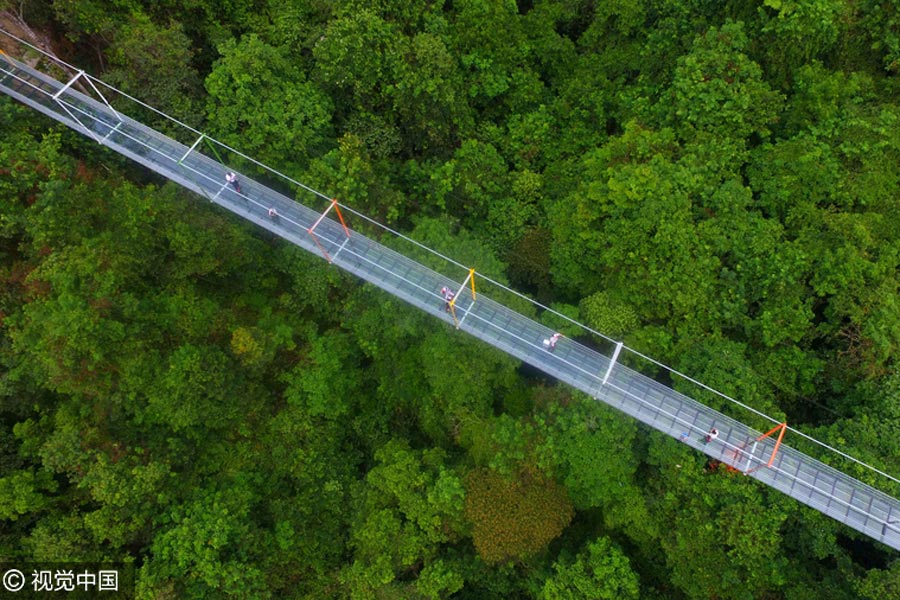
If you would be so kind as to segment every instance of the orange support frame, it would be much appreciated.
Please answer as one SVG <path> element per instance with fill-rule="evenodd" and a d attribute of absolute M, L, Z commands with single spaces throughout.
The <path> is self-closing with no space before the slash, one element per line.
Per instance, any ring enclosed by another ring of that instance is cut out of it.
<path fill-rule="evenodd" d="M 780 430 L 776 443 L 769 461 L 766 467 L 771 467 L 774 462 L 776 456 L 781 444 L 787 428 L 787 423 L 782 423 L 757 439 L 757 441 L 769 436 L 776 431 Z"/>
<path fill-rule="evenodd" d="M 782 423 L 756 438 L 755 442 L 758 442 L 768 437 L 772 436 L 775 432 L 779 432 L 771 455 L 766 465 L 769 469 L 774 463 L 779 449 L 787 429 L 787 423 Z M 745 472 L 746 475 L 760 467 L 750 468 L 748 463 L 748 468 Z M 754 451 L 756 446 L 754 442 Z"/>
<path fill-rule="evenodd" d="M 322 253 L 326 260 L 330 263 L 332 262 L 332 258 L 322 246 L 314 232 L 316 228 L 332 209 L 336 210 L 337 215 L 347 237 L 350 238 L 350 233 L 342 214 L 337 199 L 332 198 L 330 205 L 307 231 Z"/>
<path fill-rule="evenodd" d="M 332 204 L 339 218 L 339 220 L 348 238 L 350 237 L 350 233 L 348 227 L 347 227 L 339 206 L 337 199 L 332 199 Z"/>

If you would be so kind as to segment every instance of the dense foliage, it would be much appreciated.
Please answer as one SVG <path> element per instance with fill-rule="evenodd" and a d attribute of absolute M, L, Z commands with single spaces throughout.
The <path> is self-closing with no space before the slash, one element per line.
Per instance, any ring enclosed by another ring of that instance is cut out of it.
<path fill-rule="evenodd" d="M 895 553 L 769 489 L 716 468 L 686 447 L 518 366 L 513 360 L 432 320 L 130 164 L 4 97 L 0 99 L 0 524 L 0 559 L 13 560 L 116 560 L 135 564 L 140 598 L 597 598 L 850 600 L 900 598 L 900 561 Z M 65 58 L 260 159 L 434 245 L 664 362 L 897 474 L 900 463 L 900 0 L 531 0 L 346 0 L 27 0 L 1 3 L 53 38 Z"/>

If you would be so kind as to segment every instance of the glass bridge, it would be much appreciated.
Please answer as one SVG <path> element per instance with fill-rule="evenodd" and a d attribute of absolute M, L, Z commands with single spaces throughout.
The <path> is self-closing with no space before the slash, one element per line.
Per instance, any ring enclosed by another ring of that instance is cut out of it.
<path fill-rule="evenodd" d="M 185 145 L 114 110 L 93 82 L 103 84 L 80 71 L 60 72 L 72 78 L 64 82 L 0 53 L 0 90 L 8 95 L 204 197 L 227 210 L 266 229 L 424 311 L 680 441 L 746 475 L 764 483 L 878 541 L 900 551 L 900 501 L 782 442 L 785 424 L 765 434 L 696 401 L 623 364 L 626 354 L 636 354 L 620 343 L 610 348 L 609 357 L 565 337 L 551 353 L 543 344 L 553 331 L 480 292 L 469 294 L 467 282 L 459 283 L 345 226 L 339 204 L 306 187 L 311 192 L 332 203 L 323 215 L 239 173 L 240 191 L 227 184 L 224 176 L 233 169 L 202 153 L 204 134 L 200 134 L 193 146 Z M 458 291 L 451 313 L 445 310 L 440 291 L 445 286 Z M 703 436 L 714 427 L 720 435 L 707 444 Z"/>

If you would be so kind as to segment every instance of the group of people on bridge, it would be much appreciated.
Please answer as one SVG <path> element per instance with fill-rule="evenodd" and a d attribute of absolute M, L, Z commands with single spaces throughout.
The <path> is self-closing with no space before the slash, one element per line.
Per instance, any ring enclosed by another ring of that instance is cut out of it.
<path fill-rule="evenodd" d="M 242 194 L 240 184 L 237 176 L 234 172 L 228 171 L 225 176 L 226 184 L 231 185 L 234 189 L 237 194 Z M 279 215 L 274 207 L 270 207 L 267 212 L 268 216 L 272 219 L 276 219 Z"/>

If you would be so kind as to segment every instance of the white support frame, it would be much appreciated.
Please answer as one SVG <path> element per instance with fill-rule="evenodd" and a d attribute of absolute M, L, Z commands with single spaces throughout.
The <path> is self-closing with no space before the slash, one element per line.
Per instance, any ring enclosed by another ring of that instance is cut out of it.
<path fill-rule="evenodd" d="M 754 442 L 750 452 L 748 456 L 748 463 L 746 468 L 744 471 L 745 476 L 750 473 L 753 467 L 752 463 L 758 443 L 758 440 L 754 440 Z"/>
<path fill-rule="evenodd" d="M 337 257 L 344 248 L 351 238 L 347 237 L 339 247 L 337 251 L 335 251 L 332 257 L 332 260 L 336 259 Z"/>
<path fill-rule="evenodd" d="M 454 296 L 454 300 L 459 297 L 463 290 L 470 281 L 473 271 L 470 271 L 466 278 L 464 280 L 460 287 L 457 291 Z M 473 301 L 474 304 L 474 298 Z"/>
<path fill-rule="evenodd" d="M 194 150 L 202 141 L 205 137 L 205 133 L 201 133 L 201 134 L 191 147 L 188 149 L 178 162 L 179 166 L 185 159 L 190 153 L 194 151 Z"/>
<path fill-rule="evenodd" d="M 612 357 L 611 357 L 609 365 L 607 370 L 602 380 L 602 384 L 606 385 L 613 369 L 616 363 L 618 357 L 623 346 L 623 342 L 618 342 Z"/>
<path fill-rule="evenodd" d="M 119 114 L 95 85 L 94 84 L 91 76 L 87 74 L 82 72 L 85 78 L 102 101 L 105 106 L 110 109 L 120 123 L 124 120 L 122 118 Z"/>
<path fill-rule="evenodd" d="M 456 302 L 460 295 L 470 281 L 474 273 L 474 269 L 470 269 L 470 271 L 453 297 L 453 309 L 455 312 Z M 458 330 L 469 313 L 473 304 L 474 306 L 475 299 L 473 296 L 472 303 L 460 320 L 454 318 L 456 329 Z"/>
<path fill-rule="evenodd" d="M 68 83 L 67 83 L 52 96 L 52 100 L 58 101 L 59 96 L 60 96 L 72 86 L 80 77 L 84 75 L 84 71 L 79 70 L 74 77 L 71 78 Z"/>
<path fill-rule="evenodd" d="M 207 193 L 207 197 L 211 200 L 209 201 L 213 202 L 220 196 L 221 192 L 225 190 L 228 186 L 230 184 L 226 183 L 225 184 L 221 186 L 214 196 L 210 198 Z"/>
<path fill-rule="evenodd" d="M 55 102 L 68 114 L 70 118 L 82 128 L 88 136 L 95 140 L 97 143 L 102 145 L 102 139 L 98 137 L 94 131 L 90 129 L 70 111 L 62 101 L 54 97 Z"/>
<path fill-rule="evenodd" d="M 121 119 L 102 139 L 102 141 L 106 141 L 112 134 L 116 132 L 122 123 Z"/>
<path fill-rule="evenodd" d="M 470 311 L 472 306 L 470 304 L 470 306 L 458 321 L 458 323 L 456 327 L 456 329 L 460 329 L 464 321 L 469 314 Z"/>
<path fill-rule="evenodd" d="M 309 233 L 313 233 L 316 228 L 321 222 L 321 221 L 325 219 L 328 214 L 335 206 L 336 202 L 332 201 L 332 203 L 326 208 L 324 212 L 322 212 L 318 218 L 308 229 Z"/>
<path fill-rule="evenodd" d="M 69 116 L 76 124 L 77 122 L 85 132 L 98 143 L 102 145 L 102 139 L 97 136 L 94 131 L 89 128 L 69 110 L 65 103 L 60 100 L 60 96 L 70 88 L 85 72 L 79 69 L 74 77 L 54 94 L 51 97 Z"/>
<path fill-rule="evenodd" d="M 52 95 L 52 99 L 77 123 L 96 141 L 102 145 L 112 132 L 116 130 L 123 120 L 116 110 L 115 110 L 91 80 L 90 76 L 86 74 L 83 70 L 78 70 L 75 76 L 70 79 L 62 88 Z M 117 125 L 113 128 L 102 138 L 101 138 L 92 130 L 86 126 L 74 115 L 60 98 L 78 79 L 83 77 L 99 97 L 107 108 L 111 111 L 118 121 Z"/>

